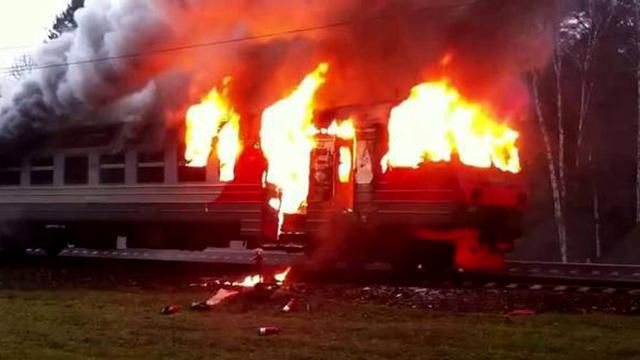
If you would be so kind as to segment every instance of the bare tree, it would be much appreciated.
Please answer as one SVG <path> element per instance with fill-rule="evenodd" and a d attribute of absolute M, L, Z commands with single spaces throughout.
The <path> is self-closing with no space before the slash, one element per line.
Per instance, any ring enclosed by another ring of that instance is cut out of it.
<path fill-rule="evenodd" d="M 9 73 L 14 79 L 19 80 L 25 76 L 32 72 L 35 66 L 35 63 L 32 58 L 30 54 L 23 54 L 15 59 L 10 69 L 9 68 Z"/>
<path fill-rule="evenodd" d="M 612 22 L 616 13 L 618 4 L 618 0 L 582 0 L 576 9 L 560 23 L 560 33 L 558 45 L 561 49 L 566 49 L 565 54 L 568 59 L 573 61 L 578 77 L 578 112 L 576 121 L 575 134 L 574 165 L 576 170 L 580 169 L 583 156 L 585 130 L 589 115 L 591 102 L 594 88 L 597 77 L 592 70 L 597 53 L 605 32 Z M 593 148 L 589 148 L 587 155 L 589 165 L 587 169 L 590 173 L 590 181 L 592 195 L 593 237 L 596 257 L 600 257 L 602 249 L 600 229 L 600 197 L 596 175 L 596 167 L 593 162 Z M 562 157 L 559 161 L 561 187 L 565 182 Z M 564 151 L 566 144 L 562 141 L 560 145 L 560 157 L 564 156 Z M 564 128 L 560 123 L 559 128 L 561 141 L 563 137 Z M 567 203 L 564 197 L 567 194 L 563 191 L 563 204 Z"/>
<path fill-rule="evenodd" d="M 55 20 L 51 30 L 49 32 L 48 38 L 51 40 L 55 39 L 59 37 L 64 33 L 72 30 L 76 28 L 77 24 L 74 17 L 75 11 L 76 11 L 84 6 L 85 0 L 71 0 L 65 10 L 57 16 Z"/>
<path fill-rule="evenodd" d="M 564 205 L 566 197 L 566 169 L 565 162 L 566 158 L 565 154 L 566 150 L 565 139 L 566 139 L 565 128 L 565 124 L 563 104 L 564 99 L 563 94 L 562 80 L 563 72 L 563 51 L 561 46 L 557 46 L 552 60 L 555 78 L 556 96 L 556 118 L 558 126 L 558 178 L 559 186 L 560 204 Z"/>
<path fill-rule="evenodd" d="M 580 8 L 563 22 L 562 32 L 564 38 L 561 42 L 566 46 L 571 46 L 572 50 L 566 53 L 575 63 L 580 75 L 579 107 L 578 111 L 575 161 L 576 167 L 580 167 L 581 155 L 584 138 L 584 130 L 590 108 L 594 84 L 594 77 L 591 73 L 593 62 L 605 31 L 611 23 L 616 11 L 617 0 L 585 0 L 584 6 Z"/>
<path fill-rule="evenodd" d="M 590 166 L 591 170 L 591 179 L 592 205 L 593 226 L 594 244 L 595 255 L 596 259 L 602 257 L 602 248 L 601 227 L 600 204 L 600 196 L 598 184 L 597 169 L 596 170 L 597 165 L 593 158 L 593 154 L 591 151 L 588 156 L 588 162 Z"/>
<path fill-rule="evenodd" d="M 636 198 L 635 220 L 638 225 L 640 222 L 640 1 L 634 1 L 634 15 L 636 34 L 637 62 L 636 67 L 637 95 L 637 123 L 636 146 L 636 182 L 635 186 Z"/>
<path fill-rule="evenodd" d="M 543 107 L 539 92 L 539 81 L 538 76 L 535 71 L 531 73 L 532 87 L 534 98 L 534 103 L 538 122 L 544 144 L 551 189 L 552 195 L 555 222 L 559 244 L 560 254 L 562 262 L 568 262 L 567 247 L 567 231 L 563 209 L 561 195 L 559 180 L 556 170 L 556 163 L 547 125 L 547 122 L 544 116 Z"/>

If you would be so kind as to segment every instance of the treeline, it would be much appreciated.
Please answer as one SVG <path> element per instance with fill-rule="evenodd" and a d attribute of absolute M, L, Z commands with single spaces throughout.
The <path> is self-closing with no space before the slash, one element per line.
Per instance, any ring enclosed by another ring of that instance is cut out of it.
<path fill-rule="evenodd" d="M 552 59 L 546 68 L 528 73 L 532 96 L 532 119 L 523 130 L 523 151 L 531 193 L 531 210 L 526 221 L 527 235 L 521 242 L 515 255 L 520 258 L 572 261 L 601 261 L 640 262 L 640 232 L 636 238 L 633 230 L 640 221 L 640 67 L 640 0 L 580 0 L 554 20 L 558 25 Z"/>

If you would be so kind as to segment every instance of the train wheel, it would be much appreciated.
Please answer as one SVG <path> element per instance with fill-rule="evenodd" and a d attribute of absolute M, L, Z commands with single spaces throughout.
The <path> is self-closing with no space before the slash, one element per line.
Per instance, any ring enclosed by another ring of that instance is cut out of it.
<path fill-rule="evenodd" d="M 419 272 L 434 275 L 445 273 L 453 269 L 454 257 L 455 248 L 450 244 L 445 242 L 413 240 L 408 243 L 401 253 L 396 253 L 391 262 L 391 265 L 394 271 L 401 274 L 414 274 Z"/>
<path fill-rule="evenodd" d="M 51 257 L 55 257 L 59 255 L 67 246 L 67 245 L 66 241 L 59 239 L 53 239 L 47 242 L 46 246 L 45 251 L 47 255 Z"/>
<path fill-rule="evenodd" d="M 393 248 L 388 253 L 392 254 L 389 260 L 392 269 L 396 274 L 404 276 L 414 274 L 418 271 L 419 259 L 418 254 L 411 241 L 407 240 L 405 236 L 399 236 L 399 237 L 386 240 L 387 244 L 393 244 Z"/>
<path fill-rule="evenodd" d="M 22 239 L 15 237 L 6 237 L 2 239 L 2 248 L 3 254 L 7 256 L 12 258 L 16 258 L 23 257 L 26 252 L 26 247 L 25 243 Z"/>
<path fill-rule="evenodd" d="M 24 256 L 27 248 L 27 240 L 29 237 L 28 227 L 21 223 L 2 223 L 0 226 L 0 248 L 4 255 L 15 258 Z"/>
<path fill-rule="evenodd" d="M 409 275 L 417 273 L 419 264 L 413 259 L 408 257 L 401 259 L 394 259 L 391 263 L 392 270 L 397 274 L 402 275 Z"/>
<path fill-rule="evenodd" d="M 441 241 L 427 242 L 419 241 L 415 248 L 416 254 L 418 254 L 418 263 L 421 270 L 430 274 L 438 274 L 450 271 L 454 268 L 454 259 L 455 249 L 452 243 Z"/>

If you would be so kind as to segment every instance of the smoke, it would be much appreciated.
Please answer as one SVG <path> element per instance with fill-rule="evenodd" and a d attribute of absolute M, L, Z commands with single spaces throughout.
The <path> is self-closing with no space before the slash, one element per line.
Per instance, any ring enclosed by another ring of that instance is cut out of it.
<path fill-rule="evenodd" d="M 48 129 L 88 122 L 121 121 L 153 121 L 170 126 L 180 123 L 188 105 L 196 101 L 226 76 L 233 76 L 231 93 L 234 105 L 245 119 L 251 119 L 269 104 L 281 97 L 320 61 L 329 61 L 331 66 L 328 82 L 319 95 L 319 104 L 324 107 L 394 101 L 406 96 L 412 86 L 431 77 L 448 76 L 467 96 L 492 103 L 498 111 L 514 113 L 526 107 L 527 93 L 519 78 L 529 68 L 544 65 L 550 52 L 555 0 L 307 0 L 104 0 L 87 0 L 85 8 L 76 12 L 77 29 L 45 44 L 33 56 L 38 68 L 18 84 L 0 109 L 0 137 L 7 139 L 21 138 Z M 453 59 L 445 68 L 440 62 L 447 53 Z"/>

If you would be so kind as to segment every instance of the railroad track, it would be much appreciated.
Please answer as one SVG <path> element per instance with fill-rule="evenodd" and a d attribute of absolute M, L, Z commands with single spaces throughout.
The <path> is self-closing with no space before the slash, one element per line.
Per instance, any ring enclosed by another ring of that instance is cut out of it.
<path fill-rule="evenodd" d="M 200 251 L 176 250 L 138 249 L 112 249 L 104 250 L 77 248 L 67 248 L 62 251 L 59 256 L 65 258 L 89 258 L 112 259 L 176 262 L 186 262 L 220 264 L 249 265 L 255 252 L 245 249 L 223 249 L 211 248 Z M 292 263 L 302 258 L 300 255 L 274 251 L 264 251 L 264 261 L 266 265 L 279 265 Z M 27 249 L 27 255 L 32 256 L 46 256 L 45 250 L 39 249 Z"/>
<path fill-rule="evenodd" d="M 340 297 L 352 301 L 369 301 L 442 311 L 507 313 L 520 310 L 530 313 L 559 312 L 582 313 L 600 311 L 624 314 L 640 314 L 640 267 L 608 264 L 562 264 L 546 262 L 509 261 L 506 271 L 501 273 L 475 273 L 457 272 L 437 275 L 416 273 L 409 276 L 392 272 L 389 266 L 374 265 L 365 271 L 354 271 L 346 267 L 320 271 L 300 261 L 290 276 L 292 289 L 300 289 L 300 296 L 311 296 L 319 299 Z M 66 249 L 59 258 L 47 257 L 42 250 L 31 249 L 25 259 L 4 258 L 0 260 L 0 289 L 94 288 L 110 290 L 121 288 L 130 289 L 181 289 L 194 292 L 195 297 L 217 290 L 221 281 L 238 280 L 253 271 L 249 266 L 253 252 L 245 250 L 215 249 L 200 252 L 188 251 L 131 249 L 111 250 Z M 279 268 L 294 261 L 303 260 L 301 256 L 277 252 L 265 252 L 265 264 Z"/>
<path fill-rule="evenodd" d="M 640 265 L 611 264 L 587 263 L 567 263 L 545 262 L 519 261 L 509 261 L 507 267 L 506 276 L 513 277 L 526 278 L 547 279 L 551 280 L 564 279 L 578 281 L 600 281 L 610 283 L 627 283 L 640 284 Z"/>
<path fill-rule="evenodd" d="M 461 274 L 456 275 L 456 282 L 461 283 L 470 282 L 477 286 L 492 288 L 521 289 L 553 289 L 557 291 L 588 291 L 595 289 L 612 292 L 612 289 L 628 289 L 632 291 L 640 288 L 640 265 L 599 264 L 595 263 L 569 263 L 518 261 L 508 261 L 505 273 Z M 147 262 L 165 262 L 211 264 L 240 266 L 252 264 L 253 251 L 244 249 L 208 249 L 201 251 L 138 249 L 102 250 L 75 248 L 67 248 L 59 256 L 65 258 L 142 261 Z M 268 266 L 278 266 L 300 262 L 305 258 L 301 255 L 275 251 L 264 251 L 264 263 Z M 389 272 L 389 266 L 384 264 L 372 264 L 367 268 L 376 274 L 366 278 L 374 279 L 381 274 Z M 42 257 L 46 256 L 42 249 L 28 249 L 27 254 L 31 257 Z"/>

